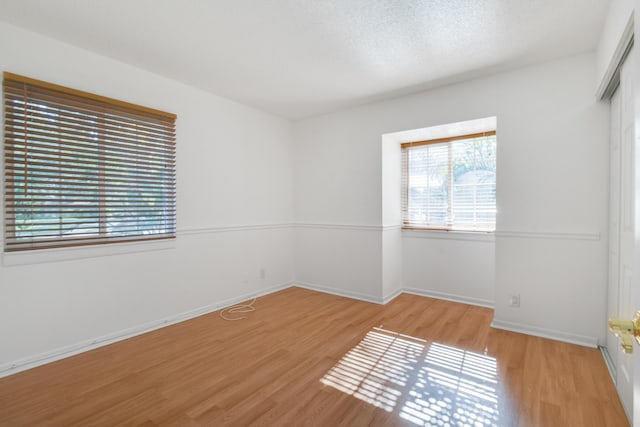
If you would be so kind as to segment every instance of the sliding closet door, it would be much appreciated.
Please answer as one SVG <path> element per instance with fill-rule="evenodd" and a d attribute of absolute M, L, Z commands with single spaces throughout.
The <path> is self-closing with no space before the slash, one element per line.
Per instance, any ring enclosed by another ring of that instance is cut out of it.
<path fill-rule="evenodd" d="M 636 217 L 640 212 L 636 212 L 636 177 L 640 170 L 639 162 L 636 158 L 634 91 L 634 61 L 631 53 L 622 65 L 620 73 L 620 84 L 611 99 L 610 170 L 609 235 L 608 314 L 609 318 L 631 319 L 639 307 L 636 300 L 640 295 L 634 291 L 633 286 L 639 273 L 635 258 L 637 249 L 635 232 L 638 227 Z M 607 340 L 607 349 L 612 362 L 617 391 L 627 414 L 632 419 L 634 401 L 634 360 L 640 351 L 640 347 L 636 346 L 633 354 L 623 351 L 620 340 L 609 333 Z"/>

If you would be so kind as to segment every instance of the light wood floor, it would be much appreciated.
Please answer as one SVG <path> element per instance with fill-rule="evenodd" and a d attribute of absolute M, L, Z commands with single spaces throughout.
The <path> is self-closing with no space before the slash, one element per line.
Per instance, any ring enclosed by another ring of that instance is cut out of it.
<path fill-rule="evenodd" d="M 259 299 L 247 320 L 227 322 L 214 313 L 5 378 L 0 380 L 0 426 L 99 426 L 103 425 L 228 426 L 391 426 L 396 425 L 417 426 L 624 426 L 628 425 L 602 357 L 597 350 L 489 328 L 492 310 L 404 294 L 385 306 L 381 306 L 296 288 L 291 288 Z"/>

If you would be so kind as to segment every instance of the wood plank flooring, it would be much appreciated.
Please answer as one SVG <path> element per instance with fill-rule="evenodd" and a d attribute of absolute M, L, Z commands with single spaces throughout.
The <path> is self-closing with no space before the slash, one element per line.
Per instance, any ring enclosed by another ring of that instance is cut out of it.
<path fill-rule="evenodd" d="M 5 378 L 0 379 L 0 426 L 228 426 L 545 426 L 624 426 L 628 424 L 602 358 L 597 350 L 490 328 L 492 310 L 405 294 L 382 306 L 296 288 L 292 288 L 258 299 L 255 311 L 240 321 L 224 321 L 216 312 Z"/>

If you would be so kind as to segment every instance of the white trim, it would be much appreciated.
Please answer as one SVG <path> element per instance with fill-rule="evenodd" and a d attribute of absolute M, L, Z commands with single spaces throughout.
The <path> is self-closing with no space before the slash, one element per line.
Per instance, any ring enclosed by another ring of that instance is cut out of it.
<path fill-rule="evenodd" d="M 405 291 L 402 289 L 397 289 L 389 295 L 383 297 L 382 300 L 382 304 L 385 305 L 392 301 L 393 300 L 398 296 L 402 294 Z"/>
<path fill-rule="evenodd" d="M 611 96 L 619 81 L 619 71 L 622 64 L 628 53 L 634 38 L 634 13 L 632 13 L 619 40 L 615 50 L 599 85 L 596 92 L 596 98 L 599 100 L 607 99 Z"/>
<path fill-rule="evenodd" d="M 598 348 L 598 341 L 597 337 L 586 336 L 558 331 L 512 322 L 493 319 L 491 327 L 519 333 L 541 337 L 564 342 L 590 347 L 594 348 Z"/>
<path fill-rule="evenodd" d="M 295 281 L 293 285 L 294 286 L 306 289 L 348 298 L 376 304 L 383 304 L 383 299 L 379 297 L 369 295 L 355 292 L 346 291 L 328 286 L 315 284 L 307 282 Z"/>
<path fill-rule="evenodd" d="M 0 378 L 78 354 L 145 333 L 167 326 L 207 314 L 243 301 L 273 293 L 291 287 L 291 283 L 286 283 L 255 292 L 246 294 L 175 315 L 149 322 L 126 329 L 66 346 L 50 351 L 42 353 L 0 365 Z"/>
<path fill-rule="evenodd" d="M 493 302 L 488 300 L 451 294 L 440 292 L 411 288 L 401 288 L 382 298 L 355 292 L 346 291 L 339 289 L 333 287 L 306 282 L 295 281 L 293 285 L 301 288 L 335 295 L 366 302 L 384 305 L 388 303 L 403 293 L 420 296 L 428 297 L 460 303 L 488 308 L 493 308 Z"/>
<path fill-rule="evenodd" d="M 273 223 L 269 224 L 262 224 L 240 225 L 219 226 L 211 227 L 188 227 L 180 228 L 176 231 L 178 236 L 185 235 L 216 233 L 243 231 L 265 230 L 289 228 L 295 225 L 292 223 Z"/>
<path fill-rule="evenodd" d="M 161 240 L 138 241 L 66 247 L 60 248 L 30 250 L 11 252 L 2 252 L 2 263 L 4 267 L 56 262 L 101 257 L 146 252 L 169 250 L 174 250 L 176 246 L 176 239 L 165 239 Z"/>
<path fill-rule="evenodd" d="M 261 224 L 207 227 L 196 227 L 178 228 L 175 239 L 140 241 L 65 247 L 49 249 L 43 249 L 9 252 L 2 252 L 2 264 L 7 267 L 12 266 L 56 262 L 117 255 L 175 249 L 177 238 L 184 236 L 201 235 L 215 233 L 250 231 L 285 229 L 293 227 L 294 223 L 276 223 L 272 224 Z M 4 242 L 0 239 L 0 246 L 4 248 Z"/>
<path fill-rule="evenodd" d="M 304 229 L 319 229 L 342 230 L 365 231 L 376 231 L 381 232 L 402 229 L 402 231 L 403 237 L 414 238 L 455 240 L 486 242 L 493 242 L 495 237 L 514 238 L 529 238 L 563 240 L 588 240 L 597 241 L 601 240 L 601 232 L 558 232 L 542 231 L 520 230 L 504 230 L 492 232 L 441 231 L 435 230 L 403 229 L 401 225 L 390 224 L 386 225 L 339 224 L 337 223 L 293 223 L 293 227 Z M 283 224 L 281 227 L 288 226 Z"/>
<path fill-rule="evenodd" d="M 347 230 L 362 231 L 383 231 L 385 226 L 377 225 L 369 225 L 347 224 L 325 223 L 295 223 L 296 228 L 322 229 Z"/>
<path fill-rule="evenodd" d="M 507 238 L 525 238 L 542 239 L 565 240 L 586 240 L 599 241 L 601 238 L 601 233 L 597 232 L 556 232 L 536 231 L 502 230 L 495 232 L 496 237 Z"/>
<path fill-rule="evenodd" d="M 443 300 L 488 308 L 492 309 L 494 306 L 493 301 L 476 298 L 452 294 L 436 291 L 426 290 L 414 288 L 403 288 L 402 292 L 409 294 L 428 297 Z"/>
<path fill-rule="evenodd" d="M 615 386 L 616 384 L 617 387 L 617 377 L 616 373 L 615 366 L 606 346 L 599 346 L 599 349 L 602 355 L 610 375 Z"/>
<path fill-rule="evenodd" d="M 408 231 L 426 231 L 438 233 L 442 231 L 436 230 L 408 230 L 404 229 L 402 224 L 369 225 L 361 224 L 323 223 L 295 223 L 295 227 L 301 228 L 346 230 L 367 231 L 385 231 L 402 230 L 403 232 Z M 476 232 L 455 231 L 453 232 L 449 232 L 449 234 L 490 234 L 492 233 Z"/>
<path fill-rule="evenodd" d="M 495 241 L 495 237 L 494 233 L 480 232 L 451 231 L 410 229 L 402 229 L 402 238 L 408 238 L 431 239 L 447 240 L 470 241 L 492 243 Z"/>

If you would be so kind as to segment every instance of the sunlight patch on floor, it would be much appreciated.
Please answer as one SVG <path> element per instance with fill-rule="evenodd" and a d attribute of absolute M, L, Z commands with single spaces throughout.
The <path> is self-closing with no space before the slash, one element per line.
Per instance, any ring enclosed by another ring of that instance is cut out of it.
<path fill-rule="evenodd" d="M 425 348 L 426 341 L 378 328 L 367 333 L 363 340 L 352 349 L 320 380 L 323 383 L 389 412 L 395 407 L 402 394 L 400 390 L 407 386 Z"/>
<path fill-rule="evenodd" d="M 497 384 L 497 363 L 494 358 L 444 345 L 432 343 L 424 360 L 420 365 L 417 376 L 400 411 L 400 417 L 420 426 L 497 427 L 499 418 Z"/>
<path fill-rule="evenodd" d="M 418 426 L 467 427 L 495 427 L 499 426 L 497 362 L 495 358 L 436 343 L 429 344 L 424 340 L 380 328 L 374 328 L 335 365 L 320 381 L 325 384 L 389 412 L 396 410 L 399 417 Z"/>

